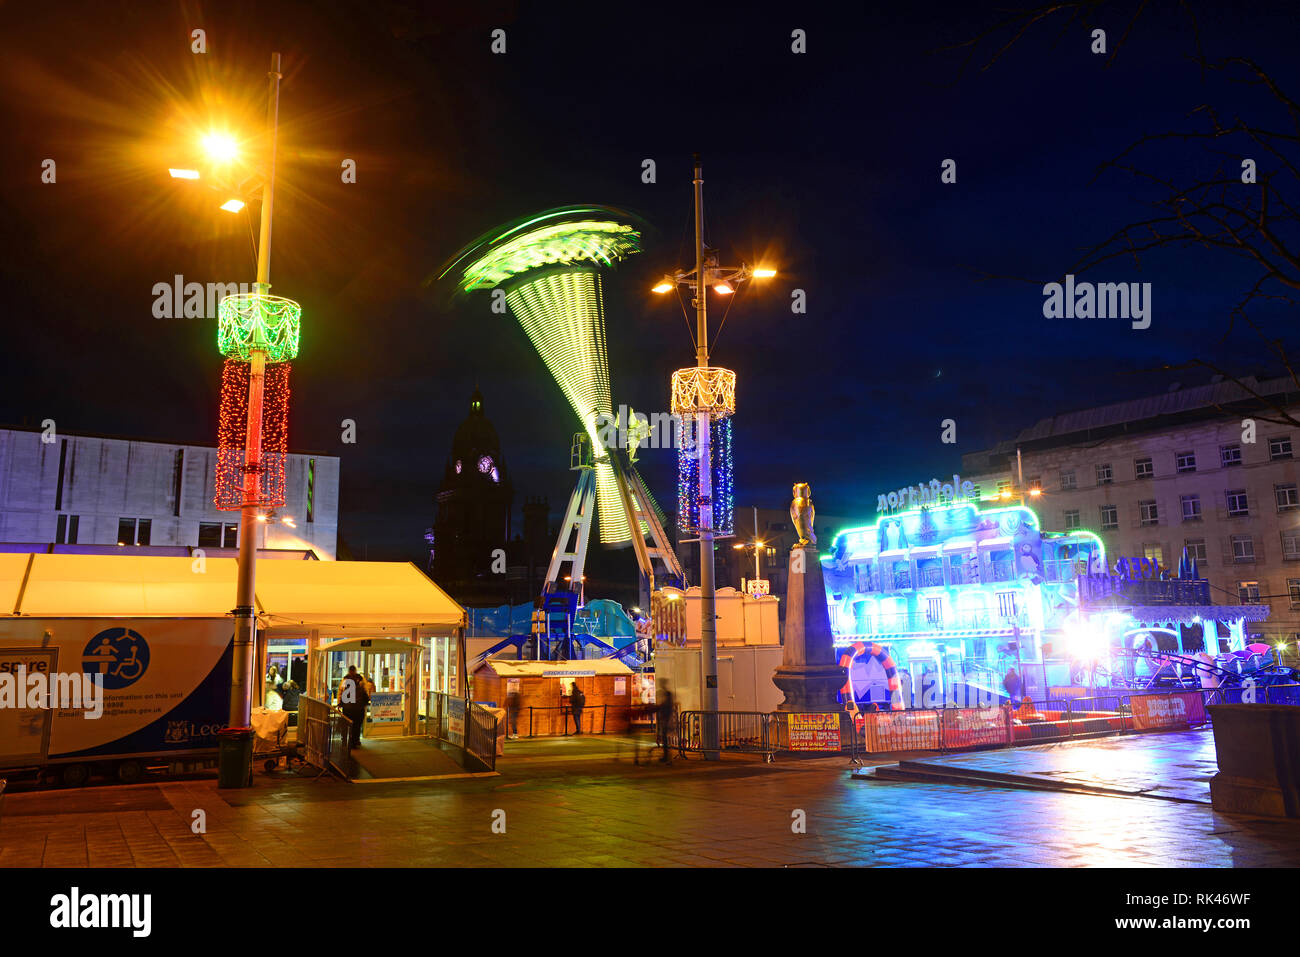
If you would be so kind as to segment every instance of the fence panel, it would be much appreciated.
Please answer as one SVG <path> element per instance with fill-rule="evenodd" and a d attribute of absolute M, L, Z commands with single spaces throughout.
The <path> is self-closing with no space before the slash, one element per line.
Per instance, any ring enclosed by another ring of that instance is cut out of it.
<path fill-rule="evenodd" d="M 351 721 L 336 708 L 324 700 L 303 696 L 299 698 L 300 742 L 303 748 L 305 761 L 323 770 L 332 770 L 347 778 L 351 778 L 355 773 L 350 751 Z"/>
<path fill-rule="evenodd" d="M 466 750 L 485 764 L 489 770 L 495 770 L 496 748 L 498 725 L 498 718 L 486 708 L 470 702 L 465 715 L 465 725 L 464 746 Z"/>

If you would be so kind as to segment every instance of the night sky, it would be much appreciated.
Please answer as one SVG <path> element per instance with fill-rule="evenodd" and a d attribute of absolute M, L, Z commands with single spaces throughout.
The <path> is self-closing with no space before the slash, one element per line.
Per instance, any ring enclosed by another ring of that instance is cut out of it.
<path fill-rule="evenodd" d="M 220 363 L 212 320 L 153 318 L 153 285 L 178 273 L 196 282 L 254 279 L 249 215 L 220 212 L 216 193 L 166 176 L 167 166 L 195 166 L 195 136 L 209 127 L 261 130 L 270 51 L 286 57 L 271 272 L 275 292 L 303 303 L 302 349 L 293 371 L 291 447 L 342 456 L 341 536 L 357 557 L 419 559 L 450 442 L 477 381 L 500 436 L 517 497 L 546 494 L 558 514 L 571 487 L 567 448 L 578 423 L 516 322 L 429 280 L 459 248 L 491 227 L 552 206 L 594 202 L 634 210 L 647 224 L 644 250 L 604 277 L 613 400 L 647 412 L 666 409 L 671 370 L 694 363 L 690 330 L 677 303 L 647 292 L 662 273 L 691 260 L 691 152 L 704 155 L 707 240 L 729 261 L 771 262 L 781 275 L 739 298 L 716 338 L 714 361 L 738 371 L 737 506 L 785 507 L 794 480 L 810 481 L 820 511 L 870 517 L 877 492 L 960 470 L 960 455 L 1008 437 L 1046 415 L 1209 380 L 1208 370 L 1167 375 L 1143 370 L 1211 356 L 1242 372 L 1275 373 L 1258 341 L 1243 333 L 1219 342 L 1256 272 L 1223 254 L 1177 249 L 1103 266 L 1083 279 L 1153 283 L 1153 325 L 1139 332 L 1122 320 L 1044 320 L 1042 283 L 1059 278 L 1082 249 L 1145 215 L 1152 189 L 1123 172 L 1092 179 L 1098 165 L 1144 134 L 1192 127 L 1189 111 L 1206 102 L 1271 123 L 1277 112 L 1260 91 L 1201 74 L 1188 58 L 1193 36 L 1176 3 L 1151 4 L 1112 63 L 1090 52 L 1088 31 L 1059 19 L 1029 32 L 987 71 L 988 45 L 965 72 L 958 53 L 934 52 L 996 24 L 994 5 L 901 4 L 814 14 L 798 4 L 708 11 L 692 30 L 669 6 L 612 4 L 593 16 L 562 4 L 442 6 L 407 3 L 98 3 L 0 7 L 4 114 L 0 295 L 5 326 L 0 422 L 203 444 L 215 442 Z M 1288 3 L 1197 7 L 1207 54 L 1251 56 L 1297 93 L 1297 20 Z M 1173 140 L 1146 154 L 1148 165 L 1181 178 L 1217 162 L 1200 147 Z M 642 469 L 661 504 L 675 503 L 672 452 L 645 452 Z M 1112 48 L 1139 4 L 1100 5 Z M 1277 303 L 1257 313 L 1282 336 L 1293 328 L 1294 309 Z M 958 445 L 939 443 L 943 418 L 957 420 Z M 208 53 L 191 53 L 191 29 L 207 30 Z M 40 183 L 42 159 L 57 160 L 57 184 Z M 356 420 L 357 444 L 340 444 L 341 420 Z M 491 54 L 489 33 L 506 29 L 507 54 Z M 807 54 L 791 53 L 792 29 L 807 30 Z M 957 160 L 957 183 L 939 182 L 943 159 Z M 342 159 L 357 160 L 357 183 L 340 182 Z M 807 314 L 791 314 L 794 288 L 807 292 Z M 657 183 L 641 183 L 644 158 L 657 161 Z"/>

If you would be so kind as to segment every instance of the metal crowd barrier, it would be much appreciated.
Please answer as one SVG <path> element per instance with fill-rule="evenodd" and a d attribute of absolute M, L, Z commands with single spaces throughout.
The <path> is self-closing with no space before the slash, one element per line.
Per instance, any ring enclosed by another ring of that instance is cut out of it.
<path fill-rule="evenodd" d="M 355 773 L 350 751 L 351 720 L 338 709 L 328 702 L 302 695 L 299 700 L 299 741 L 304 761 L 320 769 L 322 773 L 331 769 L 349 780 Z"/>
<path fill-rule="evenodd" d="M 425 735 L 448 745 L 454 758 L 464 769 L 472 771 L 495 770 L 498 719 L 490 710 L 463 698 L 436 692 L 428 692 L 426 703 Z"/>
<path fill-rule="evenodd" d="M 710 731 L 710 725 L 716 726 L 717 750 L 742 753 L 756 753 L 771 756 L 780 748 L 772 726 L 783 727 L 783 722 L 773 720 L 774 714 L 755 712 L 721 712 L 681 711 L 668 730 L 670 747 L 676 749 L 680 755 L 709 750 L 706 732 Z"/>
<path fill-rule="evenodd" d="M 465 749 L 486 765 L 488 770 L 495 770 L 496 748 L 498 729 L 498 717 L 486 708 L 472 702 L 467 702 L 465 721 Z"/>

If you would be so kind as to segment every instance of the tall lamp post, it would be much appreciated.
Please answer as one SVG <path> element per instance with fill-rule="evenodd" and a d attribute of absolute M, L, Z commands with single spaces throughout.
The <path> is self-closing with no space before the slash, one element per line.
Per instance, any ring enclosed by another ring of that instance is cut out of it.
<path fill-rule="evenodd" d="M 226 297 L 218 307 L 218 348 L 227 358 L 223 378 L 215 505 L 219 508 L 240 510 L 238 568 L 229 722 L 231 728 L 248 728 L 251 719 L 257 625 L 255 604 L 257 529 L 266 519 L 260 509 L 284 505 L 284 463 L 287 451 L 288 363 L 298 352 L 300 308 L 294 301 L 270 295 L 269 273 L 277 147 L 280 53 L 273 53 L 269 75 L 267 142 L 263 175 L 256 279 L 253 294 Z M 243 755 L 232 749 L 221 749 L 221 780 L 247 782 L 242 776 Z"/>
<path fill-rule="evenodd" d="M 710 284 L 718 295 L 733 295 L 741 284 L 753 278 L 771 278 L 775 270 L 748 266 L 724 267 L 719 264 L 716 250 L 705 248 L 703 232 L 702 166 L 699 154 L 694 155 L 694 181 L 695 269 L 665 276 L 652 290 L 660 295 L 681 286 L 691 289 L 696 315 L 696 366 L 675 371 L 672 378 L 672 414 L 694 419 L 697 485 L 691 510 L 699 537 L 701 630 L 700 707 L 705 714 L 702 725 L 704 758 L 715 761 L 719 757 L 716 715 L 718 708 L 714 505 L 712 481 L 713 466 L 711 444 L 713 423 L 723 421 L 735 412 L 735 372 L 710 365 L 707 317 L 707 292 Z"/>

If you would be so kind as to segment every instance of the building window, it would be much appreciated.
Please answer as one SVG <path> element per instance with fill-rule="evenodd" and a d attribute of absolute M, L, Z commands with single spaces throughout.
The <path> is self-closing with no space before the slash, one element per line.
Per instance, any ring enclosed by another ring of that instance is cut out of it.
<path fill-rule="evenodd" d="M 1113 479 L 1111 464 L 1107 463 L 1096 466 L 1096 481 L 1097 485 L 1104 485 L 1111 484 Z"/>
<path fill-rule="evenodd" d="M 1060 487 L 1062 491 L 1071 491 L 1077 488 L 1076 472 L 1073 469 L 1060 471 Z"/>
<path fill-rule="evenodd" d="M 1208 553 L 1205 539 L 1185 539 L 1185 548 L 1189 558 L 1201 562 L 1208 562 Z"/>
<path fill-rule="evenodd" d="M 173 494 L 174 500 L 173 515 L 179 517 L 181 513 L 181 506 L 183 486 L 184 462 L 184 449 L 179 449 L 175 454 L 173 466 Z"/>
<path fill-rule="evenodd" d="M 1118 528 L 1118 509 L 1116 505 L 1102 505 L 1100 508 L 1101 529 L 1114 529 Z"/>
<path fill-rule="evenodd" d="M 942 598 L 937 597 L 927 598 L 927 621 L 931 623 L 942 623 Z"/>
<path fill-rule="evenodd" d="M 136 523 L 135 519 L 128 519 L 124 518 L 119 520 L 119 528 L 117 538 L 117 545 L 135 545 L 135 529 Z"/>
<path fill-rule="evenodd" d="M 306 520 L 309 524 L 314 521 L 315 489 L 315 459 L 311 458 L 308 462 L 307 477 L 306 514 Z"/>
<path fill-rule="evenodd" d="M 1008 478 L 1007 480 L 999 480 L 997 484 L 997 493 L 999 498 L 1009 495 L 1011 490 L 1011 482 Z"/>
<path fill-rule="evenodd" d="M 1235 466 L 1242 465 L 1241 450 L 1239 443 L 1220 446 L 1221 462 L 1221 466 L 1225 468 Z"/>
<path fill-rule="evenodd" d="M 1201 504 L 1199 495 L 1185 495 L 1181 497 L 1182 517 L 1184 521 L 1199 521 L 1202 517 Z"/>
<path fill-rule="evenodd" d="M 1283 558 L 1285 560 L 1293 561 L 1300 560 L 1300 531 L 1283 531 L 1281 534 Z"/>
<path fill-rule="evenodd" d="M 238 524 L 226 524 L 224 527 L 224 547 L 229 548 L 238 548 Z"/>
<path fill-rule="evenodd" d="M 66 540 L 67 530 L 67 522 L 68 516 L 64 514 L 57 515 L 55 544 L 64 544 Z"/>
<path fill-rule="evenodd" d="M 1158 516 L 1158 507 L 1156 501 L 1153 500 L 1149 501 L 1143 501 L 1139 503 L 1141 525 L 1155 525 L 1159 523 Z"/>
<path fill-rule="evenodd" d="M 998 598 L 999 615 L 1004 618 L 1013 618 L 1017 616 L 1016 599 L 1016 592 L 1000 592 L 996 594 Z"/>
<path fill-rule="evenodd" d="M 1032 476 L 1029 481 L 1029 488 L 1031 491 L 1036 490 L 1041 492 L 1042 488 L 1042 481 L 1041 476 Z"/>
<path fill-rule="evenodd" d="M 151 545 L 151 519 L 140 519 L 137 524 L 136 537 L 136 545 Z"/>
<path fill-rule="evenodd" d="M 1189 451 L 1178 453 L 1176 457 L 1176 468 L 1178 473 L 1192 472 L 1196 471 L 1196 461 L 1194 452 Z"/>
<path fill-rule="evenodd" d="M 1078 509 L 1064 510 L 1064 529 L 1071 530 L 1080 528 L 1080 512 Z"/>
<path fill-rule="evenodd" d="M 213 547 L 221 547 L 222 541 L 222 525 L 218 523 L 200 523 L 199 528 L 198 543 L 198 547 L 202 548 Z"/>
<path fill-rule="evenodd" d="M 1300 506 L 1300 495 L 1295 484 L 1288 484 L 1284 485 L 1275 485 L 1275 500 L 1278 512 L 1294 509 Z"/>
<path fill-rule="evenodd" d="M 1260 590 L 1258 581 L 1238 581 L 1238 588 L 1239 601 L 1243 604 L 1260 604 Z"/>
<path fill-rule="evenodd" d="M 1145 479 L 1152 478 L 1154 474 L 1153 461 L 1149 456 L 1144 458 L 1136 459 L 1134 463 L 1135 479 Z"/>
<path fill-rule="evenodd" d="M 1231 536 L 1231 542 L 1233 561 L 1240 563 L 1247 563 L 1256 561 L 1253 545 L 1253 538 L 1249 536 Z"/>
<path fill-rule="evenodd" d="M 71 515 L 69 518 L 67 544 L 77 544 L 78 540 L 79 515 Z"/>
<path fill-rule="evenodd" d="M 1270 454 L 1270 459 L 1275 460 L 1292 458 L 1292 448 L 1290 436 L 1270 438 L 1269 442 Z"/>
<path fill-rule="evenodd" d="M 1288 588 L 1290 600 L 1290 608 L 1295 609 L 1300 608 L 1300 579 L 1288 579 Z"/>
<path fill-rule="evenodd" d="M 1159 544 L 1144 544 L 1142 546 L 1143 557 L 1150 560 L 1154 561 L 1158 568 L 1164 568 L 1164 563 L 1163 546 Z"/>
<path fill-rule="evenodd" d="M 1229 516 L 1242 516 L 1249 515 L 1249 509 L 1248 498 L 1246 490 L 1230 490 L 1226 492 L 1227 511 Z"/>

